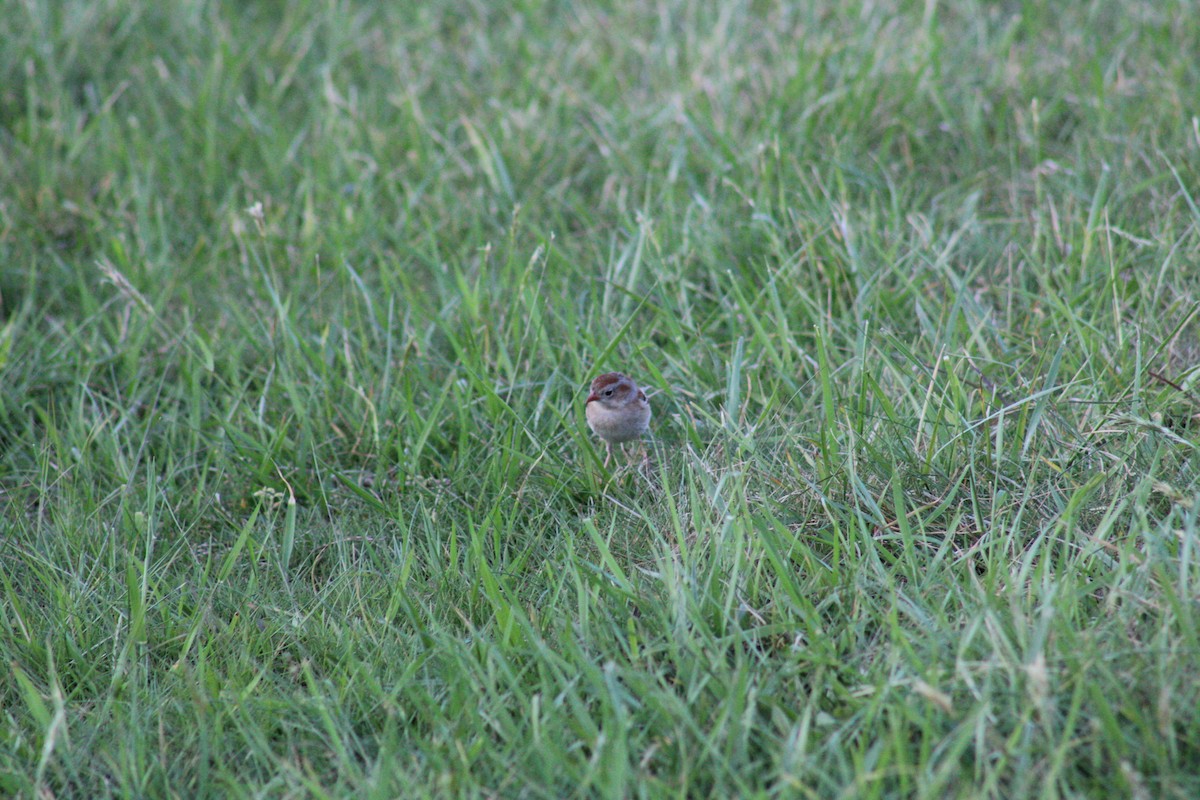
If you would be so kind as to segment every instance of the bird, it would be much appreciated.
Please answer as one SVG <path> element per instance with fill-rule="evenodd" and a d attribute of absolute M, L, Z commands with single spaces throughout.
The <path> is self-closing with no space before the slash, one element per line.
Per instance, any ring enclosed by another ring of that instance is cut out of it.
<path fill-rule="evenodd" d="M 586 420 L 591 430 L 605 442 L 606 447 L 605 468 L 611 458 L 614 444 L 623 444 L 637 439 L 648 432 L 651 415 L 651 409 L 645 393 L 633 379 L 619 372 L 608 372 L 593 379 L 585 405 Z"/>

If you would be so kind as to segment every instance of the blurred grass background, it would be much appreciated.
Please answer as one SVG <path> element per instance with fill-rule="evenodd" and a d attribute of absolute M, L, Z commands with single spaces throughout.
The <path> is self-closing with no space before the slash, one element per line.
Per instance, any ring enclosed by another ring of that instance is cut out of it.
<path fill-rule="evenodd" d="M 427 3 L 6 0 L 0 15 L 0 648 L 12 678 L 0 683 L 0 794 L 18 797 L 1194 797 L 1200 793 L 1200 569 L 1197 565 L 1200 292 L 1200 14 L 1195 2 L 654 2 Z M 586 383 L 610 368 L 632 373 L 652 394 L 654 475 L 605 471 L 581 417 Z"/>

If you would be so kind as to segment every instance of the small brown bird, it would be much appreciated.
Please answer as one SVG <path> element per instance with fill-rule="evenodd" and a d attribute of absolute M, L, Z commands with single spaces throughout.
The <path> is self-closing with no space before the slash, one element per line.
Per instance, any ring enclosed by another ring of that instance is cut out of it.
<path fill-rule="evenodd" d="M 632 379 L 619 372 L 612 372 L 601 375 L 594 380 L 585 406 L 587 422 L 592 431 L 605 441 L 606 449 L 605 467 L 612 455 L 612 445 L 636 440 L 648 431 L 651 417 L 651 409 L 645 394 Z"/>

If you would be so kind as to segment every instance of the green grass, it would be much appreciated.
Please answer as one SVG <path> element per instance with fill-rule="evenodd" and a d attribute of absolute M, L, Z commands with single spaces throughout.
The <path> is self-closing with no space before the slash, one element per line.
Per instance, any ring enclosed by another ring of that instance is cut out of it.
<path fill-rule="evenodd" d="M 0 653 L 0 795 L 18 797 L 429 797 L 1194 798 L 1200 792 L 1200 168 L 1200 17 L 1186 0 L 1034 4 L 703 1 L 424 3 L 11 0 L 0 5 Z M 654 476 L 606 469 L 582 419 L 583 387 L 609 368 L 630 372 L 652 391 Z"/>

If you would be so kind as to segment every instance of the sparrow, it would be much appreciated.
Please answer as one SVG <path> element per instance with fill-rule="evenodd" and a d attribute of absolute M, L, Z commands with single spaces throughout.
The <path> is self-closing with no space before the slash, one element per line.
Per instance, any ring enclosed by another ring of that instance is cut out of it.
<path fill-rule="evenodd" d="M 599 376 L 592 382 L 585 406 L 586 419 L 591 430 L 605 442 L 606 448 L 605 467 L 612 456 L 612 445 L 634 441 L 649 431 L 651 410 L 646 396 L 633 379 L 619 372 L 610 372 Z"/>

